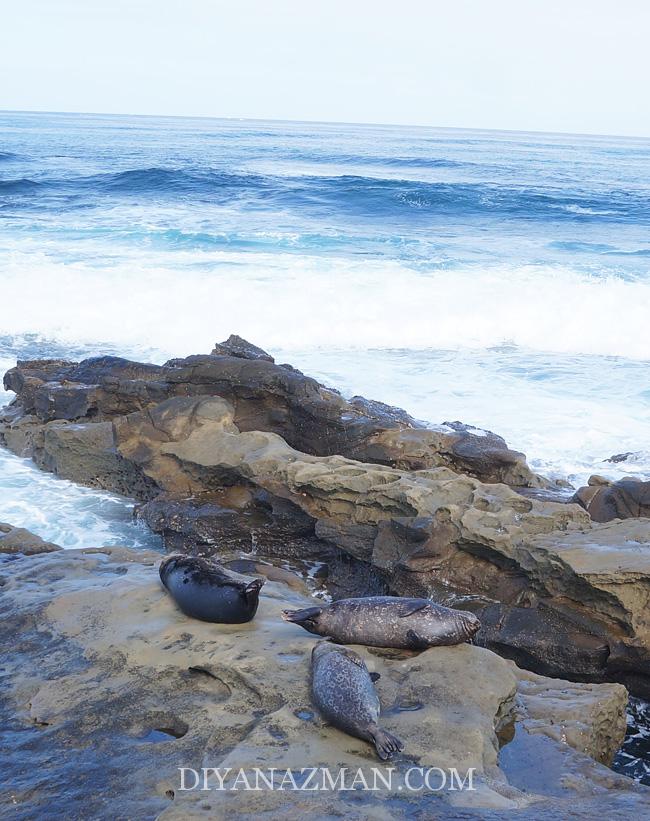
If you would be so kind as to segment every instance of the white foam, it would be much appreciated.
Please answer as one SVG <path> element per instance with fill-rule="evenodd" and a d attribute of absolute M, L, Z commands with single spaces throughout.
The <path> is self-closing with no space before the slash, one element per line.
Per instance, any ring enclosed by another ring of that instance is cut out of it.
<path fill-rule="evenodd" d="M 65 548 L 82 547 L 97 547 L 114 545 L 159 547 L 160 539 L 148 531 L 143 525 L 133 522 L 133 502 L 119 496 L 79 486 L 39 470 L 30 460 L 17 457 L 0 447 L 0 522 L 26 528 L 46 540 L 55 542 Z M 14 396 L 0 389 L 0 406 L 4 405 Z M 10 360 L 0 360 L 0 369 L 3 374 L 14 362 Z"/>
<path fill-rule="evenodd" d="M 504 437 L 511 447 L 525 453 L 532 468 L 550 477 L 567 478 L 576 486 L 584 485 L 591 474 L 598 473 L 614 480 L 630 475 L 650 481 L 650 452 L 639 450 L 639 445 L 650 441 L 650 415 L 647 398 L 639 387 L 650 382 L 650 364 L 568 355 L 557 357 L 524 350 L 507 348 L 494 350 L 432 351 L 383 350 L 363 351 L 273 351 L 282 361 L 289 358 L 298 368 L 343 391 L 345 395 L 361 394 L 403 407 L 416 418 L 438 422 L 455 420 L 489 429 Z M 607 461 L 614 453 L 637 452 L 635 459 L 617 464 Z"/>
<path fill-rule="evenodd" d="M 0 272 L 4 332 L 17 334 L 39 332 L 44 336 L 71 343 L 101 340 L 126 347 L 158 348 L 162 357 L 209 350 L 217 337 L 233 330 L 265 346 L 301 350 L 311 347 L 363 348 L 485 348 L 507 343 L 542 351 L 594 354 L 646 359 L 650 356 L 650 279 L 633 281 L 611 276 L 605 279 L 558 267 L 538 266 L 477 268 L 421 273 L 397 262 L 279 254 L 209 251 L 137 252 L 97 265 L 91 261 L 65 263 L 52 254 L 16 247 L 4 257 Z"/>

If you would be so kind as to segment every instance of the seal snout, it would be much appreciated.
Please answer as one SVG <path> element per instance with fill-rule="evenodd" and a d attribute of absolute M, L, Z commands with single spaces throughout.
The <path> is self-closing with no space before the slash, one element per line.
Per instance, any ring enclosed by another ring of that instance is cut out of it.
<path fill-rule="evenodd" d="M 471 613 L 465 611 L 464 615 L 463 624 L 468 639 L 471 640 L 481 628 L 481 622 L 478 617 Z"/>

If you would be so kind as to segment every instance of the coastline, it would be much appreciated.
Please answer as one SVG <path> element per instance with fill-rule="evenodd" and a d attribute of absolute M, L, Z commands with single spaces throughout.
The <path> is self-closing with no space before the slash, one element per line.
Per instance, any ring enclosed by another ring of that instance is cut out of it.
<path fill-rule="evenodd" d="M 4 381 L 18 395 L 0 421 L 2 443 L 57 475 L 140 499 L 139 515 L 171 549 L 234 560 L 237 554 L 271 573 L 270 601 L 306 602 L 315 591 L 303 564 L 321 561 L 326 594 L 365 595 L 373 587 L 405 595 L 425 595 L 479 614 L 484 626 L 474 647 L 436 648 L 409 660 L 432 658 L 431 710 L 451 680 L 471 683 L 493 666 L 501 695 L 485 710 L 482 754 L 477 759 L 481 787 L 464 807 L 482 812 L 528 807 L 534 792 L 536 818 L 577 800 L 570 790 L 559 798 L 553 774 L 543 784 L 529 782 L 521 764 L 528 746 L 573 770 L 585 818 L 606 780 L 612 805 L 638 812 L 649 804 L 645 789 L 583 758 L 585 753 L 609 764 L 624 735 L 626 691 L 619 684 L 597 683 L 619 679 L 637 694 L 646 695 L 644 646 L 650 649 L 643 613 L 644 557 L 629 545 L 647 540 L 648 519 L 594 523 L 579 505 L 529 497 L 552 492 L 551 482 L 536 475 L 497 435 L 462 425 L 422 426 L 399 409 L 359 397 L 351 402 L 236 336 L 210 353 L 156 366 L 110 357 L 73 363 L 56 360 L 20 363 Z M 222 646 L 178 614 L 159 589 L 154 572 L 159 553 L 114 548 L 62 551 L 4 561 L 8 617 L 46 620 L 71 648 L 88 641 L 109 691 L 117 669 L 101 660 L 102 641 L 127 659 L 120 675 L 137 676 L 138 699 L 160 701 L 161 692 L 151 675 L 170 677 L 167 652 L 141 680 L 140 657 L 148 645 L 174 647 L 169 624 L 179 631 L 178 648 L 191 634 L 192 658 L 182 649 L 181 676 L 211 660 L 223 673 Z M 69 724 L 80 685 L 65 653 L 47 675 L 72 675 L 69 703 L 54 700 L 46 678 L 28 720 L 83 747 L 83 726 Z M 303 719 L 291 720 L 292 732 L 263 742 L 264 722 L 246 727 L 235 748 L 217 760 L 248 767 L 260 750 L 289 767 L 304 743 Z M 178 805 L 171 775 L 175 756 L 167 754 L 168 780 L 129 788 L 120 801 L 154 800 L 165 818 L 200 811 L 189 792 Z M 265 669 L 300 651 L 284 647 L 289 637 L 282 632 L 273 640 L 282 650 L 259 649 L 259 662 Z M 186 727 L 167 732 L 170 750 L 188 734 L 191 721 L 159 715 L 157 725 Z M 127 714 L 98 702 L 94 710 L 106 716 L 103 726 L 109 738 Z M 439 767 L 443 758 L 430 758 L 432 724 L 421 727 L 424 762 Z M 497 759 L 498 739 L 508 722 L 517 742 Z M 156 747 L 134 743 L 140 767 L 161 766 L 145 752 Z M 184 717 L 199 694 L 213 693 L 201 682 L 190 686 Z M 401 700 L 420 704 L 421 673 Z M 453 813 L 455 797 L 435 795 L 437 811 Z M 406 662 L 389 656 L 385 673 L 391 681 Z M 425 799 L 411 796 L 394 811 L 407 815 Z M 209 812 L 227 812 L 233 799 L 218 795 Z M 41 575 L 45 584 L 34 599 L 23 585 Z M 334 745 L 324 761 L 341 760 L 340 738 L 331 730 Z M 445 748 L 446 766 L 468 764 L 455 750 Z M 272 697 L 272 714 L 286 723 L 287 710 Z M 538 673 L 527 673 L 502 660 L 493 649 Z M 283 691 L 281 673 L 264 679 Z M 25 665 L 30 652 L 25 645 L 15 663 Z M 519 677 L 519 696 L 513 700 L 513 674 Z M 126 631 L 120 640 L 115 633 L 117 617 Z M 110 603 L 134 601 L 119 612 Z M 465 716 L 475 729 L 476 710 Z M 281 630 L 264 621 L 260 630 Z M 415 729 L 424 719 L 417 707 Z M 576 759 L 566 745 L 582 751 Z M 19 684 L 11 673 L 10 692 Z M 390 790 L 376 800 L 392 800 Z M 314 761 L 326 754 L 312 749 Z M 410 715 L 406 707 L 393 720 Z"/>

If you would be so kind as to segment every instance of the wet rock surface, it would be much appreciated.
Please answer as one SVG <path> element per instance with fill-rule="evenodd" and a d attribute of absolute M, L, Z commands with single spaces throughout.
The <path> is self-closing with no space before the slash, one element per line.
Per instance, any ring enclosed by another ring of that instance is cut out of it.
<path fill-rule="evenodd" d="M 281 620 L 280 610 L 309 602 L 301 592 L 277 580 L 264 586 L 256 619 L 245 625 L 212 625 L 184 618 L 161 586 L 157 577 L 158 553 L 117 548 L 60 551 L 33 557 L 0 557 L 3 672 L 1 704 L 6 817 L 125 818 L 256 818 L 267 815 L 366 818 L 590 818 L 596 811 L 607 818 L 644 817 L 650 810 L 650 791 L 613 772 L 584 753 L 607 761 L 621 728 L 620 709 L 624 689 L 616 685 L 576 685 L 528 675 L 486 649 L 469 645 L 435 648 L 419 654 L 356 648 L 370 669 L 382 675 L 376 686 L 382 703 L 382 724 L 405 741 L 406 751 L 392 762 L 396 772 L 394 787 L 376 791 L 182 791 L 178 767 L 293 768 L 326 766 L 366 770 L 379 764 L 368 745 L 323 724 L 309 696 L 309 656 L 315 639 Z M 411 792 L 397 789 L 407 768 L 412 767 L 475 768 L 474 791 Z"/>

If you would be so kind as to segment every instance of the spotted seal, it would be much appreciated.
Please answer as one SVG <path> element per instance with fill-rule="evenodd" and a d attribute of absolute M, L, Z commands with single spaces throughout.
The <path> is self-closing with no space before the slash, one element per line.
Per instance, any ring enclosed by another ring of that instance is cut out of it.
<path fill-rule="evenodd" d="M 284 620 L 301 626 L 311 633 L 332 639 L 343 644 L 357 644 L 380 647 L 419 650 L 434 646 L 458 644 L 470 640 L 480 628 L 480 621 L 474 614 L 445 607 L 423 598 L 410 598 L 378 596 L 374 597 L 342 599 L 328 605 L 311 607 L 295 611 L 283 610 Z"/>
<path fill-rule="evenodd" d="M 314 702 L 323 717 L 334 726 L 346 733 L 373 743 L 380 758 L 384 761 L 403 749 L 402 741 L 378 726 L 380 703 L 373 682 L 379 674 L 370 674 L 362 658 L 353 650 L 327 642 L 319 642 L 312 650 L 312 694 Z"/>
<path fill-rule="evenodd" d="M 211 622 L 239 624 L 252 620 L 258 608 L 259 592 L 264 583 L 262 579 L 247 581 L 230 574 L 219 565 L 203 558 L 183 555 L 171 555 L 161 562 L 159 572 L 161 581 L 183 613 L 193 618 Z"/>

